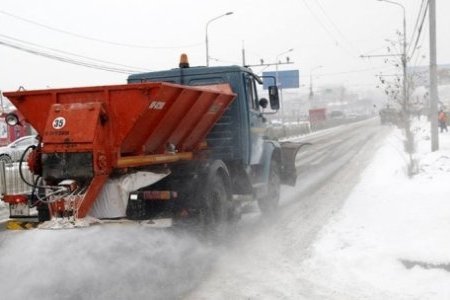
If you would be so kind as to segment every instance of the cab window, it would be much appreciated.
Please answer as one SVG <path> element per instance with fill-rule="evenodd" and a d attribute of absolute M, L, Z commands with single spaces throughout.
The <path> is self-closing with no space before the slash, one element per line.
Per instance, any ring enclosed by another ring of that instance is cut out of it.
<path fill-rule="evenodd" d="M 208 85 L 219 84 L 226 83 L 225 79 L 221 77 L 209 77 L 207 78 L 198 78 L 192 79 L 189 81 L 189 85 L 191 86 Z"/>
<path fill-rule="evenodd" d="M 245 78 L 245 86 L 247 99 L 250 109 L 255 110 L 259 110 L 259 107 L 257 99 L 257 94 L 256 87 L 254 79 L 250 76 L 246 75 Z"/>

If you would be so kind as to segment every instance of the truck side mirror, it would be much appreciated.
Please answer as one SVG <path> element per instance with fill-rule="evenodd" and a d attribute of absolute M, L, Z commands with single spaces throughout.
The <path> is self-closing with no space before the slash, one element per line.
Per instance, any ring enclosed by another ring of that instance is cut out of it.
<path fill-rule="evenodd" d="M 279 110 L 280 108 L 280 104 L 279 99 L 278 90 L 277 86 L 269 86 L 268 90 L 269 92 L 269 96 L 270 106 L 272 110 Z"/>

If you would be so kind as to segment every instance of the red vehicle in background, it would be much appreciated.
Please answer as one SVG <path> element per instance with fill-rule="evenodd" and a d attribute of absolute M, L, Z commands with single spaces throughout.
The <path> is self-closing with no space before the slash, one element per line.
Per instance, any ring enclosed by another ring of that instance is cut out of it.
<path fill-rule="evenodd" d="M 314 109 L 310 109 L 309 112 L 309 116 L 311 128 L 313 131 L 316 130 L 320 129 L 324 127 L 324 124 L 327 119 L 326 114 L 326 108 L 316 108 Z"/>

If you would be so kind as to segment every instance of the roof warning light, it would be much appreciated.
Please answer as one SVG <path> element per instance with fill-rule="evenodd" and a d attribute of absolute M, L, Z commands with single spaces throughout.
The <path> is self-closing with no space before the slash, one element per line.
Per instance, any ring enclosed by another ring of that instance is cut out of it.
<path fill-rule="evenodd" d="M 184 52 L 180 57 L 179 68 L 189 68 L 189 63 L 187 55 Z"/>

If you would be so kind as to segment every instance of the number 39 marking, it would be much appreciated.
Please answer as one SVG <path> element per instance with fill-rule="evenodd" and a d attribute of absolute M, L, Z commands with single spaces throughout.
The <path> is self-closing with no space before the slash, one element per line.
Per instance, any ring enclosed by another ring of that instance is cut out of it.
<path fill-rule="evenodd" d="M 64 127 L 66 123 L 66 122 L 65 118 L 61 117 L 58 117 L 54 119 L 53 124 L 52 124 L 54 129 L 60 129 Z"/>

